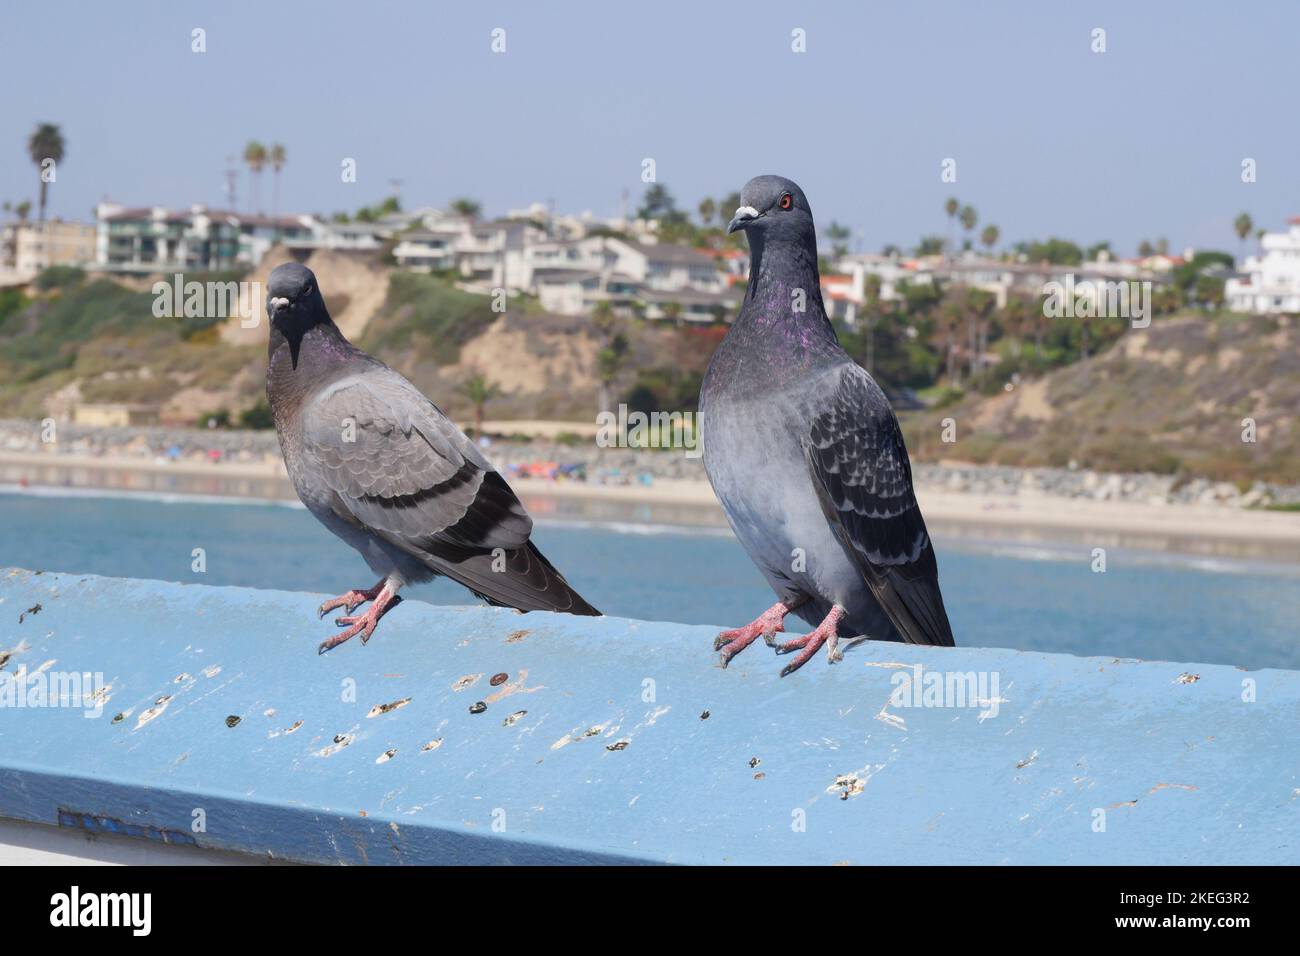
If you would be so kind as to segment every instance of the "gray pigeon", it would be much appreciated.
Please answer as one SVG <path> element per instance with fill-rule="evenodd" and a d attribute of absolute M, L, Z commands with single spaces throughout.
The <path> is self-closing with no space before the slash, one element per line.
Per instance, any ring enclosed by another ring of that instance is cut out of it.
<path fill-rule="evenodd" d="M 751 253 L 750 281 L 740 313 L 712 359 L 702 385 L 700 408 L 706 472 L 738 539 L 780 600 L 751 624 L 719 634 L 716 644 L 723 666 L 760 635 L 780 653 L 800 652 L 781 676 L 800 668 L 825 643 L 832 663 L 840 658 L 838 638 L 863 637 L 951 647 L 954 642 L 939 587 L 936 558 L 913 491 L 910 463 L 898 423 L 882 390 L 841 348 L 821 300 L 814 221 L 806 198 L 797 184 L 778 176 L 760 176 L 747 183 L 727 232 L 746 231 Z M 808 635 L 779 645 L 773 639 L 790 611 L 816 628 Z"/>
<path fill-rule="evenodd" d="M 275 268 L 268 282 L 269 352 L 267 392 L 288 473 L 301 502 L 331 531 L 358 551 L 380 579 L 371 589 L 350 591 L 321 605 L 320 614 L 345 606 L 349 615 L 335 619 L 344 630 L 319 645 L 322 653 L 360 633 L 366 643 L 380 618 L 401 600 L 397 593 L 403 585 L 446 575 L 492 605 L 593 615 L 600 613 L 575 592 L 529 539 L 533 523 L 510 487 L 470 440 L 403 376 L 349 343 L 330 318 L 313 272 L 295 262 Z M 364 614 L 350 616 L 360 604 L 374 602 Z"/>

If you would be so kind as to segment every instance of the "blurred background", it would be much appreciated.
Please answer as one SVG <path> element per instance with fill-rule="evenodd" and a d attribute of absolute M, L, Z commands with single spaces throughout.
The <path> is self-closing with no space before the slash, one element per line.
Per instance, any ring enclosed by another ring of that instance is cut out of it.
<path fill-rule="evenodd" d="M 847 351 L 885 386 L 902 419 L 958 643 L 1265 666 L 1300 667 L 1295 624 L 1300 566 L 1300 176 L 1300 130 L 1284 121 L 1300 8 L 1255 2 L 1219 11 L 1171 3 L 1052 8 L 1026 3 L 804 9 L 784 3 L 660 4 L 651 9 L 572 4 L 561 15 L 521 3 L 474 9 L 316 3 L 189 8 L 137 2 L 98 9 L 59 2 L 4 10 L 6 108 L 0 135 L 0 565 L 332 592 L 370 583 L 359 559 L 294 506 L 265 402 L 262 285 L 273 266 L 293 258 L 316 270 L 332 314 L 347 336 L 401 371 L 479 440 L 539 519 L 538 542 L 582 592 L 610 614 L 736 626 L 770 603 L 764 583 L 729 534 L 692 446 L 700 380 L 745 291 L 748 247 L 724 228 L 747 178 L 776 171 L 801 183 L 818 218 L 823 299 Z M 671 416 L 606 448 L 597 442 L 599 412 Z M 426 600 L 464 602 L 465 592 L 438 584 L 415 591 Z"/>

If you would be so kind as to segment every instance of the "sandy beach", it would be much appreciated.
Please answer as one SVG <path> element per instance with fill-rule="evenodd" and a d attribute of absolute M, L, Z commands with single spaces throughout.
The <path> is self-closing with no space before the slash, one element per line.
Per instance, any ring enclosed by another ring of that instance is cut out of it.
<path fill-rule="evenodd" d="M 937 536 L 1025 542 L 1047 541 L 1267 560 L 1300 561 L 1300 514 L 1216 505 L 1099 501 L 1024 491 L 1015 495 L 960 492 L 918 483 L 917 493 L 932 532 Z M 219 463 L 65 454 L 5 452 L 0 453 L 0 484 L 15 488 L 50 488 L 280 500 L 296 500 L 281 461 Z M 651 483 L 611 484 L 515 477 L 512 483 L 532 514 L 539 519 L 725 528 L 725 519 L 706 480 L 657 478 Z"/>

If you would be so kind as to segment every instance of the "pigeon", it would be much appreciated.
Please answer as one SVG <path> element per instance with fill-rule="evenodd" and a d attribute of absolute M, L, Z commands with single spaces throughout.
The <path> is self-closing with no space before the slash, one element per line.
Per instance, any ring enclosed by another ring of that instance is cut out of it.
<path fill-rule="evenodd" d="M 737 318 L 711 360 L 701 387 L 700 414 L 705 470 L 735 534 L 778 597 L 778 602 L 748 625 L 720 633 L 715 643 L 722 667 L 760 636 L 780 654 L 799 653 L 781 672 L 782 678 L 802 667 L 825 643 L 830 663 L 842 658 L 838 639 L 862 637 L 950 647 L 955 644 L 939 587 L 936 557 L 914 493 L 909 458 L 896 417 L 878 383 L 842 350 L 821 297 L 814 219 L 804 193 L 793 181 L 769 174 L 748 181 L 727 232 L 746 232 L 752 263 L 747 291 Z M 790 611 L 814 627 L 810 634 L 781 644 L 774 641 Z"/>
<path fill-rule="evenodd" d="M 406 378 L 350 343 L 331 319 L 314 273 L 294 261 L 278 266 L 269 276 L 267 311 L 269 322 L 267 393 L 288 474 L 301 501 L 330 531 L 357 550 L 380 580 L 371 588 L 351 590 L 320 605 L 319 617 L 341 606 L 348 612 L 334 622 L 344 629 L 319 645 L 321 654 L 359 634 L 366 644 L 385 613 L 401 601 L 398 591 L 405 585 L 446 575 L 492 605 L 590 615 L 600 613 L 576 592 L 530 540 L 533 522 L 507 483 L 468 437 Z M 365 614 L 352 614 L 365 602 L 373 602 Z"/>

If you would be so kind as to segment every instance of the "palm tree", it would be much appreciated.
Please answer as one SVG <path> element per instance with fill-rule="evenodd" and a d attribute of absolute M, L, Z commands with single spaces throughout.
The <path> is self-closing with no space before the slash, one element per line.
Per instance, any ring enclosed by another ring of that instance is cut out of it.
<path fill-rule="evenodd" d="M 706 197 L 699 202 L 698 209 L 700 218 L 703 225 L 707 227 L 711 224 L 717 210 L 713 199 Z"/>
<path fill-rule="evenodd" d="M 243 154 L 243 159 L 250 171 L 250 212 L 255 207 L 260 210 L 260 177 L 267 159 L 267 151 L 265 146 L 256 140 L 252 140 L 247 144 Z"/>
<path fill-rule="evenodd" d="M 481 373 L 475 372 L 460 383 L 457 390 L 461 396 L 468 400 L 474 406 L 474 434 L 476 438 L 481 437 L 483 430 L 484 410 L 486 403 L 502 394 L 499 386 L 491 382 Z"/>
<path fill-rule="evenodd" d="M 25 222 L 30 214 L 31 204 L 29 200 L 23 200 L 14 207 L 14 213 L 18 216 L 19 220 Z"/>
<path fill-rule="evenodd" d="M 1242 212 L 1234 221 L 1234 229 L 1238 237 L 1244 251 L 1245 242 L 1247 238 L 1251 233 L 1254 227 L 1252 219 L 1248 213 Z"/>
<path fill-rule="evenodd" d="M 950 250 L 954 244 L 954 225 L 955 219 L 961 207 L 959 200 L 955 197 L 951 197 L 945 201 L 944 207 L 945 212 L 949 220 L 948 236 Z"/>
<path fill-rule="evenodd" d="M 56 165 L 63 160 L 65 152 L 65 142 L 58 126 L 50 123 L 39 123 L 28 141 L 29 156 L 38 169 L 40 176 L 39 209 L 39 221 L 44 222 L 46 214 L 48 183 L 44 175 L 44 162 L 51 159 Z"/>
<path fill-rule="evenodd" d="M 612 335 L 606 347 L 597 354 L 597 370 L 600 381 L 600 412 L 609 410 L 609 392 L 624 363 L 629 346 L 626 336 L 620 332 Z"/>
<path fill-rule="evenodd" d="M 969 234 L 978 223 L 978 215 L 974 207 L 967 205 L 961 209 L 958 217 L 964 230 L 968 233 L 968 237 L 966 241 L 967 245 L 970 243 Z"/>
<path fill-rule="evenodd" d="M 601 299 L 593 306 L 592 317 L 594 327 L 608 339 L 614 328 L 616 317 L 611 302 L 607 299 Z"/>
<path fill-rule="evenodd" d="M 988 224 L 981 233 L 981 242 L 985 245 L 990 255 L 997 242 L 1000 235 L 1000 230 L 995 224 Z"/>
<path fill-rule="evenodd" d="M 282 144 L 276 143 L 271 146 L 269 153 L 269 160 L 273 173 L 273 188 L 272 215 L 278 214 L 279 191 L 279 175 L 286 161 L 286 150 Z"/>
<path fill-rule="evenodd" d="M 459 216 L 466 219 L 473 220 L 477 219 L 481 215 L 482 208 L 480 203 L 472 199 L 461 197 L 452 201 L 450 205 L 451 209 Z"/>
<path fill-rule="evenodd" d="M 832 255 L 837 258 L 841 258 L 849 252 L 848 240 L 851 236 L 851 229 L 833 220 L 827 228 L 826 234 L 832 243 Z"/>

